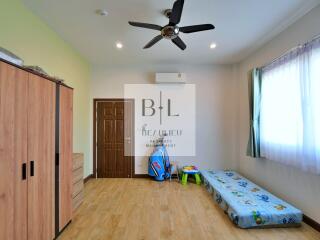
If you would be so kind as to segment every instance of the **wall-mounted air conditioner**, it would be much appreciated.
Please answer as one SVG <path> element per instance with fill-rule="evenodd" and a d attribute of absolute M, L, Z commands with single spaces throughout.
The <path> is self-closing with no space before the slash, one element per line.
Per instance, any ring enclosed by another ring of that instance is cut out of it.
<path fill-rule="evenodd" d="M 186 74 L 184 73 L 156 73 L 155 76 L 155 82 L 158 84 L 185 84 L 186 82 Z"/>

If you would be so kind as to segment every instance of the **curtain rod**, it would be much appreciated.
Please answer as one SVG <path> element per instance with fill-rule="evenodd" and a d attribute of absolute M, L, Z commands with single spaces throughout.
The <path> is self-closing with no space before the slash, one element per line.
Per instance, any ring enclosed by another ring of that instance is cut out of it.
<path fill-rule="evenodd" d="M 265 68 L 285 56 L 291 52 L 296 50 L 300 48 L 304 45 L 318 39 L 320 39 L 320 34 L 318 34 L 309 41 L 303 44 L 299 44 L 299 45 L 292 48 L 288 50 L 278 57 L 275 58 L 266 64 L 260 67 L 261 69 Z"/>

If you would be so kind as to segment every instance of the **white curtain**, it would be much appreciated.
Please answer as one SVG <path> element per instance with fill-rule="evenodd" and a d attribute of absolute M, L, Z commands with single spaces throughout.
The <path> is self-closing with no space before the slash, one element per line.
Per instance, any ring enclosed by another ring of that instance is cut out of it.
<path fill-rule="evenodd" d="M 263 69 L 262 78 L 260 127 L 261 155 L 267 159 L 279 162 L 288 165 L 292 165 L 306 171 L 318 174 L 320 174 L 320 38 L 298 48 L 282 57 Z"/>

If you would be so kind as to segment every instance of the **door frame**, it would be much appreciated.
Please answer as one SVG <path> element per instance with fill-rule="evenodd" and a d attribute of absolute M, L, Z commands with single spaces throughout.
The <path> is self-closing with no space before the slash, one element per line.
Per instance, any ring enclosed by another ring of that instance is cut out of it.
<path fill-rule="evenodd" d="M 133 151 L 135 148 L 134 134 L 135 120 L 135 103 L 134 99 L 118 98 L 94 98 L 93 101 L 93 178 L 97 178 L 97 133 L 96 135 L 97 129 L 97 103 L 100 102 L 111 102 L 115 101 L 124 102 L 128 101 L 132 103 L 132 118 L 133 124 L 132 128 L 133 134 L 132 138 Z M 134 178 L 135 174 L 135 155 L 134 152 L 132 157 L 131 155 L 131 178 Z"/>

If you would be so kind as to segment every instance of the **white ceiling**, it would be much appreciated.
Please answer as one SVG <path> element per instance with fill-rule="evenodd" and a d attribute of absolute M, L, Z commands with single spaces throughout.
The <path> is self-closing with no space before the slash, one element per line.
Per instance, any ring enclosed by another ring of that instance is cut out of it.
<path fill-rule="evenodd" d="M 157 64 L 165 63 L 200 64 L 228 64 L 240 61 L 267 41 L 283 30 L 318 4 L 320 0 L 203 0 L 185 0 L 185 5 L 180 26 L 184 26 L 196 24 L 213 23 L 217 28 L 213 31 L 189 34 L 181 33 L 181 37 L 189 47 L 184 52 L 177 48 L 174 44 L 167 40 L 163 40 L 149 50 L 142 49 L 145 44 L 158 34 L 157 31 L 135 28 L 128 25 L 128 21 L 137 21 L 165 25 L 169 22 L 162 14 L 163 9 L 172 8 L 173 0 L 32 0 L 22 0 L 31 10 L 43 20 L 93 64 L 142 64 L 146 63 Z M 95 11 L 100 8 L 105 9 L 110 13 L 107 17 L 98 16 Z M 119 50 L 115 48 L 115 43 L 120 40 L 124 45 L 123 49 Z M 214 41 L 218 47 L 214 50 L 210 50 L 209 46 Z"/>

